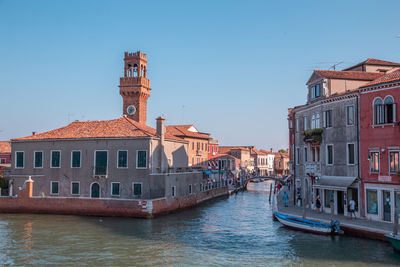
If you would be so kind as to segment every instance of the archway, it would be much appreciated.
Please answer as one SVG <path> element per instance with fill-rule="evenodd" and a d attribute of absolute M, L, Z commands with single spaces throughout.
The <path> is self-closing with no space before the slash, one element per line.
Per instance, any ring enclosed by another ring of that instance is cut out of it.
<path fill-rule="evenodd" d="M 98 183 L 93 183 L 91 186 L 91 198 L 99 198 L 100 196 L 100 187 Z"/>

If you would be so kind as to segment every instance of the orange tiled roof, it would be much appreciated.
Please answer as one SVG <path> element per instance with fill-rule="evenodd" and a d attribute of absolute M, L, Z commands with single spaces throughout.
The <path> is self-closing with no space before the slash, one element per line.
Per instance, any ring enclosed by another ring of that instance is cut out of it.
<path fill-rule="evenodd" d="M 360 80 L 371 81 L 376 79 L 384 75 L 383 73 L 368 72 L 356 71 L 338 71 L 320 70 L 316 70 L 314 71 L 323 77 L 328 78 L 339 79 Z"/>
<path fill-rule="evenodd" d="M 94 121 L 75 121 L 64 127 L 49 131 L 25 137 L 12 139 L 17 141 L 30 140 L 62 139 L 75 139 L 98 138 L 113 138 L 136 137 L 157 137 L 156 133 L 156 129 L 150 127 L 139 123 L 126 117 L 122 117 L 114 120 Z M 184 140 L 170 134 L 166 133 L 165 139 L 170 139 L 183 141 Z"/>
<path fill-rule="evenodd" d="M 376 59 L 372 58 L 368 58 L 368 59 L 362 62 L 348 68 L 347 68 L 343 70 L 347 70 L 355 68 L 362 65 L 371 65 L 388 66 L 400 66 L 400 63 L 393 62 Z"/>
<path fill-rule="evenodd" d="M 167 133 L 179 137 L 188 137 L 202 139 L 211 139 L 209 135 L 207 134 L 196 132 L 189 131 L 188 129 L 194 125 L 170 125 L 166 127 L 166 129 Z"/>
<path fill-rule="evenodd" d="M 0 141 L 0 154 L 6 154 L 11 153 L 11 145 L 9 141 Z"/>
<path fill-rule="evenodd" d="M 372 82 L 366 84 L 359 88 L 361 88 L 366 87 L 383 83 L 385 83 L 400 80 L 400 69 L 388 73 L 381 77 L 377 79 L 372 81 Z"/>

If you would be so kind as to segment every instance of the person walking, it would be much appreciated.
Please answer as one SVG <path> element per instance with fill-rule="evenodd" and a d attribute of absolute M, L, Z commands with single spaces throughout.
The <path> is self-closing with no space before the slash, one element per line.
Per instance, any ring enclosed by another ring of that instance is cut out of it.
<path fill-rule="evenodd" d="M 353 217 L 354 214 L 354 219 L 356 219 L 355 209 L 356 203 L 352 198 L 349 203 L 349 210 L 351 220 Z"/>
<path fill-rule="evenodd" d="M 319 195 L 318 194 L 316 201 L 316 205 L 317 213 L 320 213 L 321 204 L 321 200 Z"/>
<path fill-rule="evenodd" d="M 288 195 L 285 190 L 283 194 L 284 206 L 287 207 L 288 207 Z"/>

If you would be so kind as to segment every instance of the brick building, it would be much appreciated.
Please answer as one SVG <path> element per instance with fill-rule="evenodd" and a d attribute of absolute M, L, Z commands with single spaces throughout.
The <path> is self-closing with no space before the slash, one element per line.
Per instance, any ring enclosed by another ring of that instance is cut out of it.
<path fill-rule="evenodd" d="M 2 170 L 6 168 L 10 168 L 11 166 L 11 143 L 8 141 L 0 141 L 0 174 L 2 174 Z"/>

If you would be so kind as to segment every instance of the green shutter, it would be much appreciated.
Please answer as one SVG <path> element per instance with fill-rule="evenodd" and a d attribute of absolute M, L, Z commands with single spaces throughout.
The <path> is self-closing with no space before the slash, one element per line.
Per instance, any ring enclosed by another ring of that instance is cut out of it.
<path fill-rule="evenodd" d="M 59 193 L 58 182 L 52 182 L 52 191 L 51 189 L 52 192 L 50 193 L 54 194 L 58 194 Z"/>
<path fill-rule="evenodd" d="M 95 164 L 95 175 L 106 175 L 107 173 L 107 151 L 96 151 Z"/>
<path fill-rule="evenodd" d="M 119 195 L 120 193 L 120 184 L 118 183 L 112 183 L 112 195 Z"/>
<path fill-rule="evenodd" d="M 51 154 L 51 167 L 60 167 L 60 151 L 52 151 Z"/>
<path fill-rule="evenodd" d="M 81 159 L 81 152 L 79 151 L 73 151 L 72 154 L 72 167 L 75 168 L 80 168 L 81 166 L 80 167 Z"/>
<path fill-rule="evenodd" d="M 19 168 L 23 168 L 24 166 L 24 152 L 16 152 L 16 167 Z"/>
<path fill-rule="evenodd" d="M 141 192 L 141 184 L 135 183 L 134 186 L 134 195 L 139 195 L 143 194 Z"/>
<path fill-rule="evenodd" d="M 127 166 L 127 151 L 118 151 L 118 167 L 121 168 L 126 168 Z"/>
<path fill-rule="evenodd" d="M 43 166 L 43 155 L 42 157 L 43 153 L 41 152 L 35 152 L 35 166 L 33 167 L 38 168 L 42 168 Z"/>
<path fill-rule="evenodd" d="M 137 167 L 140 168 L 146 168 L 147 166 L 147 151 L 138 151 Z"/>
<path fill-rule="evenodd" d="M 75 182 L 73 182 L 72 185 L 72 194 L 76 195 L 79 194 L 79 183 Z"/>

